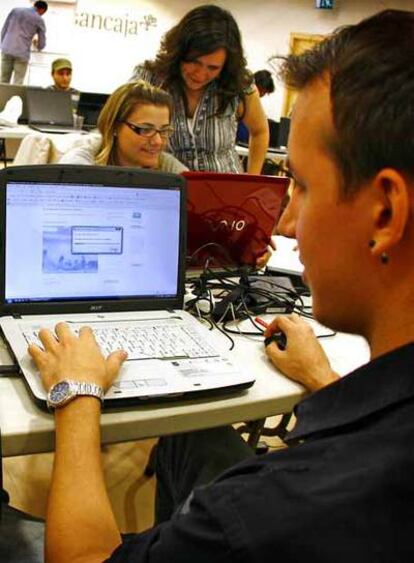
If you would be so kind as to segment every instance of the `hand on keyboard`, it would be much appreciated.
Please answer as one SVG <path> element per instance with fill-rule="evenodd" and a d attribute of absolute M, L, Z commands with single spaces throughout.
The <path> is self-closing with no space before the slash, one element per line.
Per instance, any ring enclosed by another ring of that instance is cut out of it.
<path fill-rule="evenodd" d="M 120 368 L 128 355 L 123 351 L 115 351 L 105 359 L 97 343 L 91 328 L 83 326 L 79 331 L 79 337 L 74 334 L 67 323 L 58 323 L 55 328 L 55 333 L 46 329 L 39 330 L 39 340 L 43 346 L 43 350 L 35 344 L 30 344 L 28 350 L 40 372 L 43 384 L 46 390 L 56 383 L 66 378 L 78 381 L 84 381 L 94 383 L 107 390 L 117 376 Z"/>

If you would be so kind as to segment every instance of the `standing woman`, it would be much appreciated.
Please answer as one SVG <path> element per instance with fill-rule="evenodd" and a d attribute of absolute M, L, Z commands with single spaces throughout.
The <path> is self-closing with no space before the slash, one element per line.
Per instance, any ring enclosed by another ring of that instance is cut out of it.
<path fill-rule="evenodd" d="M 187 13 L 178 24 L 168 31 L 162 39 L 160 48 L 155 60 L 145 62 L 134 69 L 134 79 L 140 78 L 162 87 L 170 92 L 174 100 L 173 133 L 170 138 L 170 151 L 191 170 L 226 172 L 243 172 L 241 163 L 235 148 L 237 125 L 238 119 L 242 119 L 249 131 L 250 139 L 247 173 L 260 174 L 265 157 L 269 139 L 268 125 L 252 75 L 247 69 L 238 26 L 231 13 L 215 5 L 204 5 L 196 8 Z"/>

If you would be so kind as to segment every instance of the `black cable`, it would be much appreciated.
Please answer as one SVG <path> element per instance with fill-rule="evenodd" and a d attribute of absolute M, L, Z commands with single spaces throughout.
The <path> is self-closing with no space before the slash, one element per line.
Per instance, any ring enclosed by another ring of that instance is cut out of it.
<path fill-rule="evenodd" d="M 211 321 L 215 328 L 216 328 L 230 340 L 231 344 L 230 349 L 229 347 L 230 352 L 234 348 L 235 344 L 234 340 L 230 337 L 228 333 L 221 328 L 214 320 L 211 320 Z"/>
<path fill-rule="evenodd" d="M 251 273 L 251 268 L 240 269 L 237 273 L 240 277 L 239 281 L 234 279 L 235 271 L 224 267 L 219 273 L 207 267 L 197 279 L 192 278 L 188 280 L 190 286 L 196 297 L 186 304 L 186 308 L 199 319 L 208 321 L 211 327 L 215 327 L 231 341 L 231 350 L 234 346 L 234 342 L 228 334 L 237 334 L 262 337 L 263 331 L 253 319 L 259 314 L 269 313 L 271 309 L 279 309 L 279 314 L 296 313 L 306 319 L 313 320 L 312 307 L 305 304 L 303 298 L 305 292 L 282 285 L 275 280 L 257 273 L 249 277 Z M 222 300 L 228 298 L 228 303 L 220 313 L 220 319 L 213 319 L 211 315 L 214 309 L 213 295 Z M 233 322 L 248 319 L 256 331 L 243 330 L 230 326 Z M 200 300 L 206 300 L 210 303 L 209 312 L 202 311 L 197 305 Z M 318 336 L 318 338 L 328 338 L 334 336 L 336 332 Z M 254 285 L 263 281 L 263 286 Z"/>

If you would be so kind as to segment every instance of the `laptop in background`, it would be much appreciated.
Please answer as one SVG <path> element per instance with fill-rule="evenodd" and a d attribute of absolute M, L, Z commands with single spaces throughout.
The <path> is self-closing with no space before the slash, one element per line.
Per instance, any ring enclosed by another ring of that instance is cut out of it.
<path fill-rule="evenodd" d="M 278 137 L 278 147 L 282 147 L 286 148 L 287 147 L 291 121 L 290 118 L 284 117 L 283 116 L 280 120 L 279 124 Z"/>
<path fill-rule="evenodd" d="M 271 119 L 268 119 L 269 133 L 269 148 L 279 148 L 279 122 L 276 121 Z"/>
<path fill-rule="evenodd" d="M 70 91 L 60 91 L 48 89 L 31 89 L 27 91 L 27 99 L 28 121 L 30 127 L 36 130 L 47 133 L 63 133 L 80 132 L 73 127 L 73 116 L 71 96 Z"/>
<path fill-rule="evenodd" d="M 282 202 L 288 189 L 289 179 L 285 177 L 241 174 L 225 174 L 209 172 L 184 172 L 183 175 L 187 180 L 188 237 L 187 242 L 187 268 L 222 267 L 236 268 L 245 265 L 255 266 L 257 259 L 265 253 L 280 214 Z"/>
<path fill-rule="evenodd" d="M 98 119 L 100 112 L 110 94 L 88 92 L 81 92 L 78 107 L 77 114 L 84 116 L 84 122 L 83 129 L 91 129 L 96 128 Z"/>
<path fill-rule="evenodd" d="M 282 117 L 279 122 L 268 118 L 269 134 L 269 145 L 266 153 L 269 155 L 285 156 L 287 151 L 287 145 L 290 126 L 290 118 Z M 237 139 L 237 143 L 239 146 L 248 148 L 248 144 L 249 138 L 247 129 L 242 122 L 238 125 Z"/>
<path fill-rule="evenodd" d="M 130 354 L 116 381 L 106 395 L 105 403 L 110 406 L 209 393 L 225 393 L 253 385 L 254 376 L 243 372 L 228 353 L 223 342 L 183 308 L 185 267 L 186 219 L 185 179 L 177 175 L 117 167 L 56 165 L 8 167 L 0 172 L 0 211 L 4 220 L 1 225 L 0 272 L 1 288 L 0 325 L 35 400 L 44 407 L 46 398 L 36 369 L 27 352 L 28 344 L 37 341 L 38 330 L 42 327 L 53 329 L 57 322 L 66 320 L 74 331 L 85 325 L 91 326 L 104 354 L 123 347 Z"/>

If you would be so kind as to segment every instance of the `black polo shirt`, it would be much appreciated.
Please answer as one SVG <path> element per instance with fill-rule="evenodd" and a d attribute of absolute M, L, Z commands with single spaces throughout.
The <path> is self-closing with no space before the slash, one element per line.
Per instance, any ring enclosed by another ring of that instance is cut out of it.
<path fill-rule="evenodd" d="M 110 561 L 183 563 L 256 562 L 295 562 L 342 563 L 414 562 L 414 344 L 410 344 L 373 361 L 302 401 L 296 408 L 297 424 L 289 436 L 290 448 L 249 460 L 226 472 L 211 485 L 196 489 L 189 503 L 169 521 L 153 529 L 135 536 L 116 550 Z"/>

